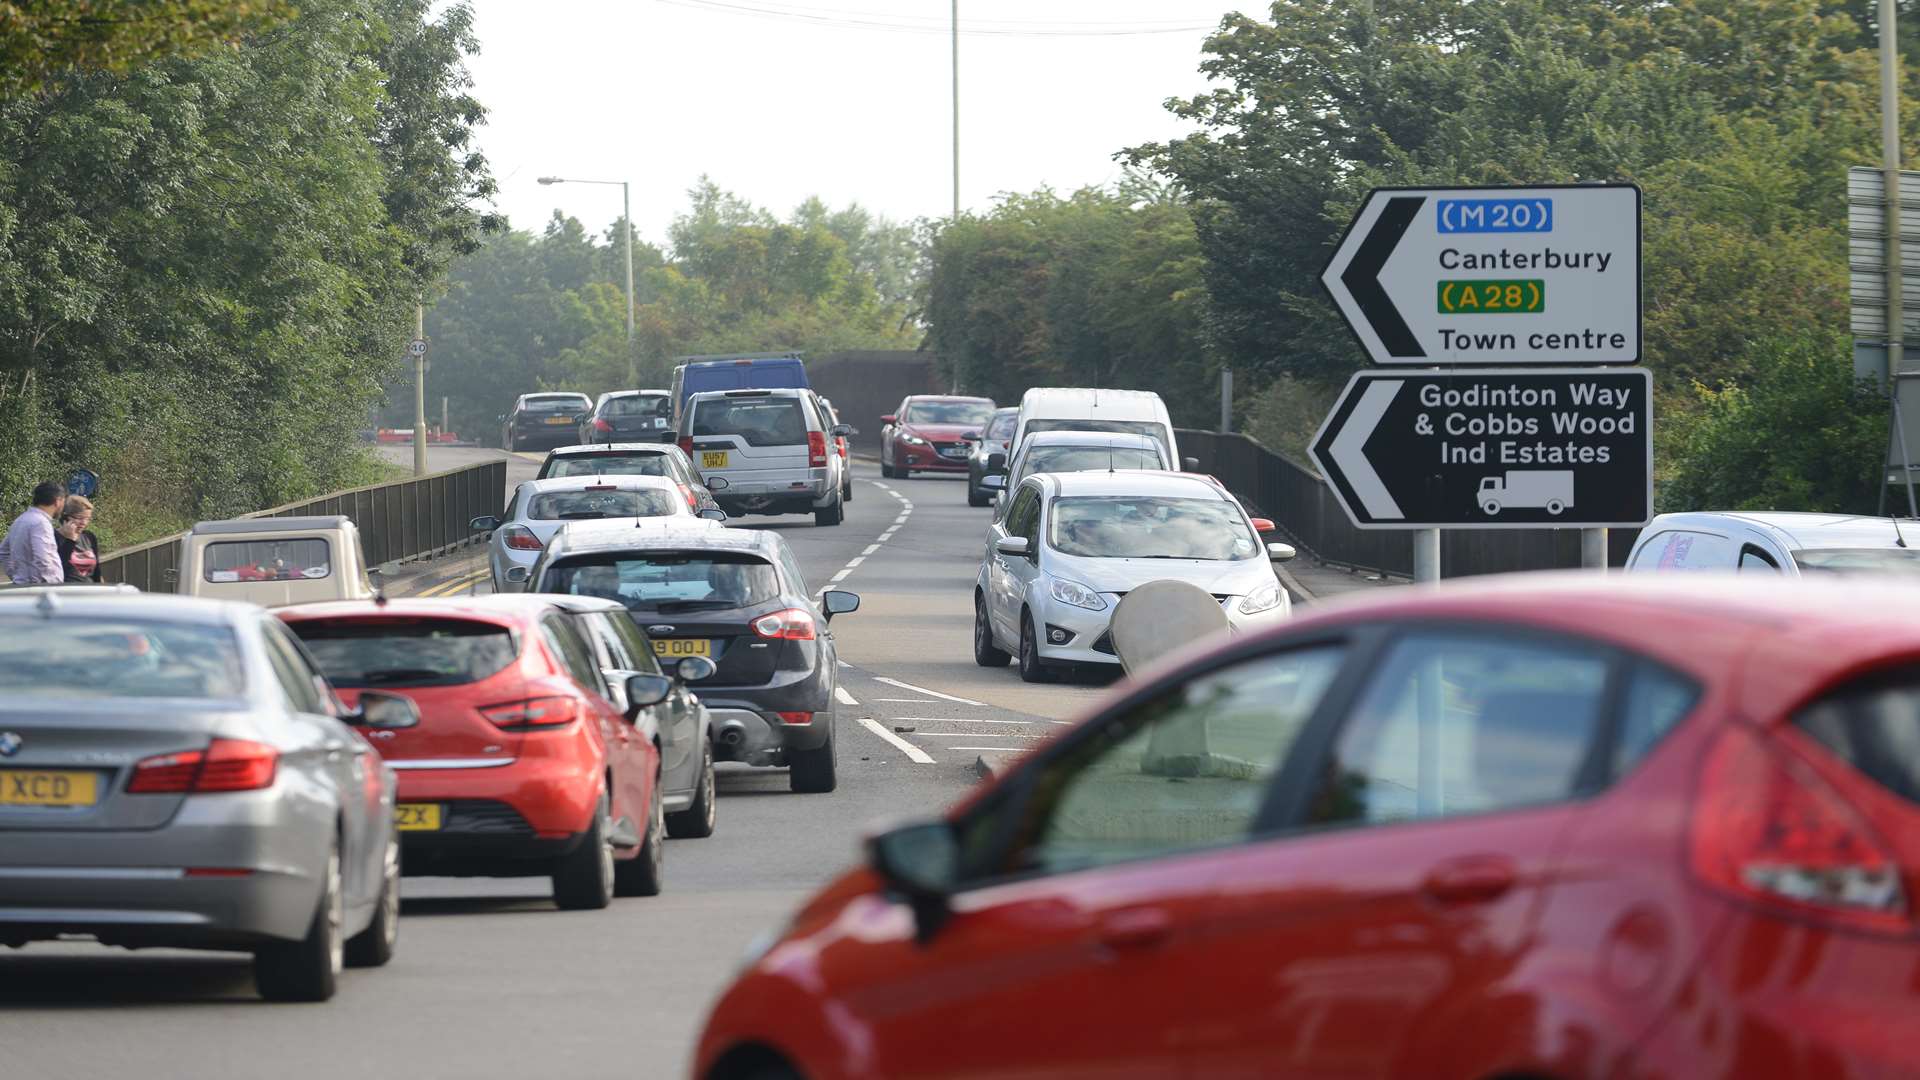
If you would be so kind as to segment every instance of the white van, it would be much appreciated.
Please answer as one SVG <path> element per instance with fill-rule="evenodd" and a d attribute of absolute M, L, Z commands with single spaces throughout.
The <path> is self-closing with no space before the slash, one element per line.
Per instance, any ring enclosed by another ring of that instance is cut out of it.
<path fill-rule="evenodd" d="M 1149 391 L 1084 388 L 1035 387 L 1026 391 L 1021 400 L 1011 450 L 1015 453 L 1027 434 L 1048 431 L 1090 431 L 1145 435 L 1158 439 L 1166 450 L 1168 459 L 1191 471 L 1198 466 L 1194 460 L 1181 458 L 1169 414 L 1159 394 Z"/>

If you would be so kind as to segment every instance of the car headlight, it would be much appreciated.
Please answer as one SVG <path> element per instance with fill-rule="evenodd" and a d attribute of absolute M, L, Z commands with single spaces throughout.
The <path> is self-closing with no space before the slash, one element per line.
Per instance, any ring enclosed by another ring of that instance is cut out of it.
<path fill-rule="evenodd" d="M 1238 610 L 1244 614 L 1253 614 L 1270 610 L 1280 605 L 1285 596 L 1281 585 L 1277 581 L 1259 587 L 1242 599 Z"/>
<path fill-rule="evenodd" d="M 906 434 L 901 437 L 903 441 L 910 445 L 925 446 L 930 445 L 927 439 L 913 434 Z"/>
<path fill-rule="evenodd" d="M 1091 610 L 1103 610 L 1107 605 L 1105 600 L 1099 593 L 1084 585 L 1068 580 L 1055 578 L 1051 582 L 1051 593 L 1054 599 L 1066 604 Z"/>

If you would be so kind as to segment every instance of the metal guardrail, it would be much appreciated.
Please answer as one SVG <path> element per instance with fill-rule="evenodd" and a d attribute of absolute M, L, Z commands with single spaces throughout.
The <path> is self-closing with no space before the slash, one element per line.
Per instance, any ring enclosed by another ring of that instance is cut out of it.
<path fill-rule="evenodd" d="M 477 538 L 467 525 L 472 517 L 500 513 L 505 490 L 506 462 L 502 459 L 405 480 L 367 486 L 243 515 L 247 518 L 346 515 L 357 526 L 368 567 L 445 550 Z M 105 554 L 100 566 L 108 582 L 126 582 L 148 592 L 173 592 L 184 533 Z"/>
<path fill-rule="evenodd" d="M 1412 576 L 1412 534 L 1396 530 L 1360 530 L 1353 525 L 1324 479 L 1242 435 L 1179 428 L 1177 433 L 1182 453 L 1199 459 L 1201 471 L 1215 476 L 1246 503 L 1277 523 L 1296 543 L 1322 562 L 1394 575 Z M 1446 577 L 1533 570 L 1577 568 L 1580 564 L 1579 529 L 1502 529 L 1498 530 L 1452 530 L 1443 533 L 1441 566 Z M 1640 530 L 1616 529 L 1609 531 L 1609 564 L 1622 566 Z"/>

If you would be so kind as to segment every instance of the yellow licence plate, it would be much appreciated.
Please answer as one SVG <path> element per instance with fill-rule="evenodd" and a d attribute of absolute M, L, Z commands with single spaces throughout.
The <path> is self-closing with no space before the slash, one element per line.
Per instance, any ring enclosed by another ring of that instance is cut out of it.
<path fill-rule="evenodd" d="M 727 468 L 729 459 L 729 451 L 701 451 L 701 469 L 712 469 Z"/>
<path fill-rule="evenodd" d="M 395 808 L 394 824 L 397 831 L 427 831 L 441 829 L 441 806 L 437 804 L 398 804 Z"/>
<path fill-rule="evenodd" d="M 571 422 L 567 417 L 550 417 L 542 421 L 546 424 L 551 425 L 560 425 L 567 424 Z"/>
<path fill-rule="evenodd" d="M 676 639 L 655 639 L 652 643 L 657 656 L 679 659 L 692 656 L 709 657 L 711 653 L 711 639 Z"/>
<path fill-rule="evenodd" d="M 0 806 L 39 806 L 68 807 L 93 805 L 97 800 L 98 774 L 82 771 L 56 771 L 4 770 L 0 773 Z"/>

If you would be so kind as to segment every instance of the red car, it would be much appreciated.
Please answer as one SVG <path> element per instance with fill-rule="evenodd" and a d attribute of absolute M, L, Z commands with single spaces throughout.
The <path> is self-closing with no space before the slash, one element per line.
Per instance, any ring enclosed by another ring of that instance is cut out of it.
<path fill-rule="evenodd" d="M 316 603 L 277 610 L 350 705 L 364 689 L 392 691 L 413 699 L 423 719 L 415 728 L 363 731 L 398 775 L 396 822 L 403 844 L 402 871 L 410 875 L 551 876 L 556 903 L 563 909 L 601 909 L 616 895 L 652 895 L 660 892 L 663 825 L 659 740 L 650 708 L 672 690 L 665 675 L 634 676 L 616 693 L 599 667 L 582 618 L 531 595 Z M 630 700 L 626 716 L 610 702 L 615 695 Z"/>
<path fill-rule="evenodd" d="M 905 397 L 895 413 L 882 416 L 881 447 L 882 474 L 887 477 L 910 477 L 914 471 L 966 472 L 968 457 L 974 445 L 965 436 L 978 438 L 997 407 L 991 399 L 955 396 L 913 395 Z"/>
<path fill-rule="evenodd" d="M 868 861 L 810 900 L 716 1004 L 697 1052 L 697 1077 L 1275 1077 L 1500 1080 L 1911 1077 L 1920 1066 L 1920 915 L 1920 592 L 1903 586 L 1621 579 L 1594 575 L 1397 591 L 1162 664 L 942 819 L 875 837 Z"/>

